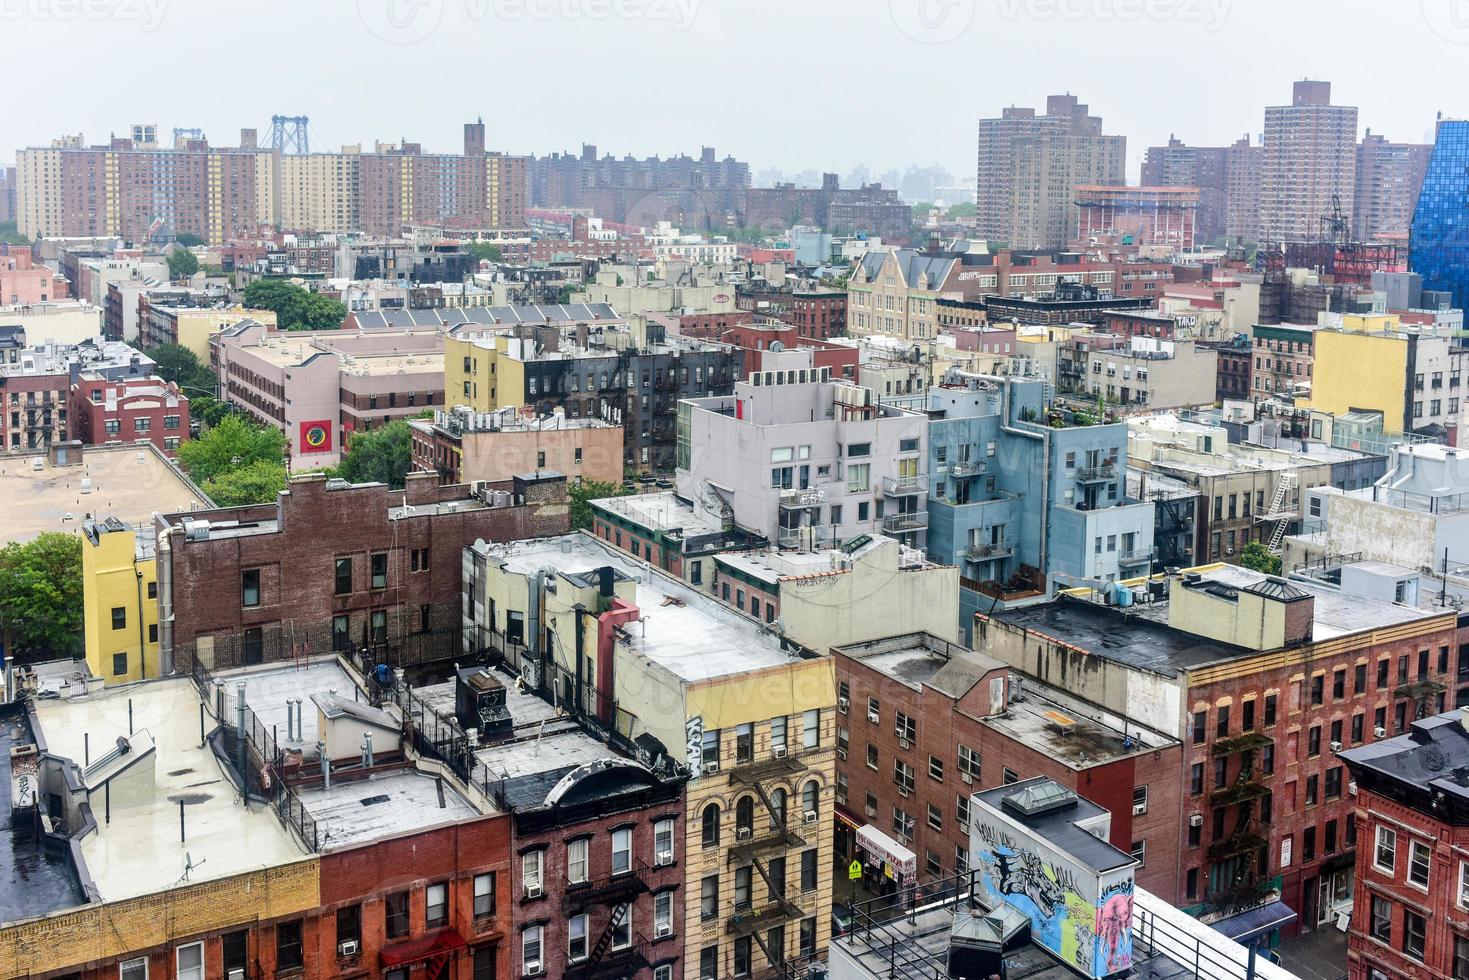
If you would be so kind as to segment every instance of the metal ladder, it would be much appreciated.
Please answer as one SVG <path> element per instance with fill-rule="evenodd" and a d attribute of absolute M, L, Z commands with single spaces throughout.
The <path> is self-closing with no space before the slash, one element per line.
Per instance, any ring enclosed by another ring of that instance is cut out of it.
<path fill-rule="evenodd" d="M 1278 484 L 1268 513 L 1272 515 L 1279 514 L 1289 492 L 1296 484 L 1295 472 L 1288 472 L 1281 477 Z M 1271 536 L 1269 544 L 1269 552 L 1274 553 L 1279 552 L 1289 523 L 1288 517 L 1279 520 Z"/>
<path fill-rule="evenodd" d="M 595 966 L 605 955 L 612 944 L 614 932 L 626 919 L 632 903 L 623 903 L 616 906 L 588 959 L 588 966 Z"/>

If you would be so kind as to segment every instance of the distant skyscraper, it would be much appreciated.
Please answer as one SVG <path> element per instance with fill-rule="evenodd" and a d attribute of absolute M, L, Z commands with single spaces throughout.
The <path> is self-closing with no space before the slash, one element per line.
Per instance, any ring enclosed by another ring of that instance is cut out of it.
<path fill-rule="evenodd" d="M 1197 240 L 1207 243 L 1225 239 L 1259 240 L 1259 221 L 1262 148 L 1250 145 L 1248 135 L 1229 147 L 1190 147 L 1173 137 L 1166 146 L 1151 147 L 1147 150 L 1142 171 L 1143 186 L 1168 187 L 1193 186 L 1200 188 L 1196 232 Z"/>
<path fill-rule="evenodd" d="M 1265 153 L 1263 146 L 1252 145 L 1247 134 L 1226 149 L 1226 202 L 1225 235 L 1230 240 L 1257 242 L 1262 238 L 1262 200 Z"/>
<path fill-rule="evenodd" d="M 1423 276 L 1423 289 L 1451 292 L 1453 307 L 1469 306 L 1469 136 L 1469 120 L 1441 120 L 1438 124 L 1436 138 L 1411 224 L 1409 261 L 1411 270 Z"/>
<path fill-rule="evenodd" d="M 1368 130 L 1358 149 L 1353 227 L 1355 238 L 1370 241 L 1407 234 L 1432 148 L 1428 145 L 1392 143 Z"/>
<path fill-rule="evenodd" d="M 1314 240 L 1320 237 L 1322 217 L 1330 214 L 1337 203 L 1349 217 L 1354 202 L 1357 155 L 1357 108 L 1330 104 L 1330 82 L 1305 80 L 1294 83 L 1292 105 L 1267 107 L 1265 114 L 1265 158 L 1262 203 L 1265 238 L 1276 241 Z"/>
<path fill-rule="evenodd" d="M 979 120 L 977 156 L 977 235 L 1021 249 L 1062 248 L 1076 227 L 1074 189 L 1077 185 L 1122 185 L 1125 171 L 1125 137 L 1102 134 L 1102 118 L 1088 115 L 1088 107 L 1069 95 L 1048 96 L 1045 114 L 1038 116 L 1033 108 L 1007 107 L 1000 117 Z"/>

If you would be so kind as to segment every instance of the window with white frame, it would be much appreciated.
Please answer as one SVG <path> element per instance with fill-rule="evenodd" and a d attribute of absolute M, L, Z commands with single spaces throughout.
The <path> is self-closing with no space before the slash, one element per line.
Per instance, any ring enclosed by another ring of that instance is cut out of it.
<path fill-rule="evenodd" d="M 772 748 L 785 748 L 787 744 L 787 719 L 783 716 L 770 719 L 770 741 Z"/>
<path fill-rule="evenodd" d="M 544 893 L 543 878 L 543 851 L 535 850 L 522 855 L 522 883 L 526 897 L 537 897 Z"/>
<path fill-rule="evenodd" d="M 569 883 L 582 883 L 589 880 L 589 858 L 588 853 L 589 841 L 586 837 L 567 842 L 567 879 Z"/>
<path fill-rule="evenodd" d="M 612 950 L 628 948 L 632 942 L 632 932 L 633 910 L 629 904 L 626 908 L 626 913 L 623 917 L 621 922 L 614 923 L 612 930 Z"/>
<path fill-rule="evenodd" d="M 654 834 L 655 842 L 655 865 L 664 866 L 674 863 L 674 822 L 672 818 L 664 818 L 655 822 Z"/>
<path fill-rule="evenodd" d="M 819 709 L 812 709 L 803 712 L 803 747 L 808 749 L 819 748 L 819 734 L 820 714 Z"/>
<path fill-rule="evenodd" d="M 1393 875 L 1395 871 L 1396 843 L 1397 837 L 1396 832 L 1390 828 L 1379 825 L 1376 830 L 1373 864 L 1375 869 L 1389 876 Z"/>
<path fill-rule="evenodd" d="M 1429 885 L 1431 851 L 1429 846 L 1421 841 L 1414 840 L 1409 843 L 1409 863 L 1407 877 L 1408 883 L 1426 890 Z"/>
<path fill-rule="evenodd" d="M 632 828 L 621 828 L 612 832 L 612 874 L 619 874 L 631 871 L 632 841 Z"/>
<path fill-rule="evenodd" d="M 672 965 L 666 964 L 655 967 L 653 975 L 653 980 L 673 980 L 673 969 Z"/>
<path fill-rule="evenodd" d="M 148 961 L 146 956 L 124 961 L 119 964 L 119 980 L 148 980 Z"/>
<path fill-rule="evenodd" d="M 568 918 L 567 962 L 576 963 L 586 958 L 588 954 L 588 917 L 585 913 Z"/>
<path fill-rule="evenodd" d="M 176 948 L 176 980 L 204 980 L 203 943 L 193 943 Z"/>
<path fill-rule="evenodd" d="M 654 938 L 661 938 L 671 935 L 673 931 L 673 901 L 674 891 L 666 891 L 654 896 Z"/>
<path fill-rule="evenodd" d="M 495 902 L 494 887 L 495 877 L 493 872 L 476 875 L 473 880 L 473 910 L 475 918 L 483 918 L 494 914 L 495 908 Z"/>
<path fill-rule="evenodd" d="M 1459 877 L 1458 900 L 1458 904 L 1461 908 L 1469 909 L 1469 861 L 1461 861 L 1459 868 L 1460 872 Z"/>
<path fill-rule="evenodd" d="M 535 976 L 544 972 L 544 964 L 542 955 L 543 947 L 543 927 L 538 925 L 526 927 L 522 934 L 522 966 L 523 974 L 527 976 Z"/>
<path fill-rule="evenodd" d="M 431 927 L 441 926 L 447 923 L 448 907 L 448 886 L 445 881 L 428 885 L 425 891 L 425 904 L 426 926 Z"/>

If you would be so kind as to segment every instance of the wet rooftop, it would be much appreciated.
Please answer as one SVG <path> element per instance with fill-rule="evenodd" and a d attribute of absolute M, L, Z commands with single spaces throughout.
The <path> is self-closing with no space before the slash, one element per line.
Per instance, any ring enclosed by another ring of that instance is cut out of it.
<path fill-rule="evenodd" d="M 299 790 L 298 794 L 306 810 L 317 823 L 323 851 L 330 851 L 381 838 L 424 830 L 440 824 L 469 819 L 479 815 L 480 811 L 444 780 L 414 770 L 404 769 L 350 781 L 334 780 L 329 790 L 318 786 Z"/>
<path fill-rule="evenodd" d="M 83 904 L 87 900 L 68 852 L 44 848 L 38 829 L 25 820 L 17 820 L 12 811 L 16 801 L 13 791 L 10 750 L 14 747 L 34 744 L 25 711 L 10 708 L 0 718 L 0 884 L 0 923 L 42 915 Z"/>

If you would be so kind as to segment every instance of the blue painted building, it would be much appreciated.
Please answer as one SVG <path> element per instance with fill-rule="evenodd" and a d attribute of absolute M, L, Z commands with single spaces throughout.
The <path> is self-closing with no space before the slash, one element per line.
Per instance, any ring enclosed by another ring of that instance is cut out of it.
<path fill-rule="evenodd" d="M 1451 293 L 1451 305 L 1456 308 L 1469 308 L 1469 120 L 1439 120 L 1435 142 L 1410 228 L 1409 264 L 1412 271 L 1422 276 L 1424 289 Z"/>
<path fill-rule="evenodd" d="M 1053 428 L 1045 424 L 1045 382 L 1026 378 L 991 378 L 953 373 L 930 391 L 928 549 L 932 560 L 961 567 L 961 628 L 968 636 L 974 613 L 1020 601 L 1047 597 L 1059 588 L 1106 583 L 1146 573 L 1151 569 L 1155 505 L 1129 498 L 1126 490 L 1127 428 L 1125 423 Z"/>

